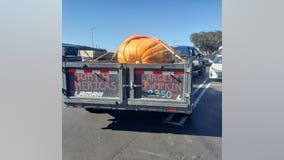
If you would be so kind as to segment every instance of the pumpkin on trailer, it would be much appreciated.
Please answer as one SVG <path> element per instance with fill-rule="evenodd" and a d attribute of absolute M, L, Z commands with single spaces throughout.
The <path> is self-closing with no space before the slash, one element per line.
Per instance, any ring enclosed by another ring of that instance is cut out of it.
<path fill-rule="evenodd" d="M 173 49 L 165 43 L 159 39 L 154 37 L 138 35 L 136 36 L 132 36 L 126 39 L 119 47 L 115 53 L 113 57 L 113 58 L 117 56 L 119 63 L 135 64 L 139 63 L 143 64 L 164 63 L 173 63 L 177 58 L 181 61 L 183 61 Z"/>

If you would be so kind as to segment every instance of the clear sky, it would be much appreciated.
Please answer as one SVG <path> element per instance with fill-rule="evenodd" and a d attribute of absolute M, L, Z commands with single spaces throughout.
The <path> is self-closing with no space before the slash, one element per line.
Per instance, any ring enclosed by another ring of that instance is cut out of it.
<path fill-rule="evenodd" d="M 92 35 L 91 28 L 95 26 L 94 33 L 94 42 L 95 46 L 106 49 L 109 51 L 115 51 L 126 38 L 132 35 L 144 35 L 153 36 L 160 39 L 170 45 L 193 45 L 189 38 L 192 33 L 204 31 L 211 31 L 222 30 L 222 0 L 63 0 L 62 5 L 62 42 L 81 45 L 92 46 Z"/>

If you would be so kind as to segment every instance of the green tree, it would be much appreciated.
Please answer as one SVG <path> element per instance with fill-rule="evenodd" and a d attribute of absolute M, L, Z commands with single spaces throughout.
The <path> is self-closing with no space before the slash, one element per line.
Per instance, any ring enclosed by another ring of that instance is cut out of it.
<path fill-rule="evenodd" d="M 219 48 L 222 44 L 222 31 L 211 31 L 209 32 L 204 32 L 194 33 L 190 35 L 190 39 L 192 43 L 193 43 L 195 47 L 200 48 L 198 49 L 202 52 L 206 52 L 210 54 L 216 54 Z"/>

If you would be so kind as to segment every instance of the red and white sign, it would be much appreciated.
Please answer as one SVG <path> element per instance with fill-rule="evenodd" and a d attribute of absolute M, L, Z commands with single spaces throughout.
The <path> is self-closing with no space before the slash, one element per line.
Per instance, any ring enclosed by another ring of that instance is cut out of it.
<path fill-rule="evenodd" d="M 91 70 L 87 69 L 83 70 L 79 69 L 68 69 L 68 73 L 89 73 L 104 74 L 118 74 L 118 71 L 108 70 Z"/>
<path fill-rule="evenodd" d="M 135 74 L 143 74 L 147 75 L 151 74 L 166 75 L 174 75 L 175 76 L 182 75 L 185 73 L 178 71 L 174 71 L 176 72 L 170 71 L 149 71 L 137 70 L 136 69 Z"/>

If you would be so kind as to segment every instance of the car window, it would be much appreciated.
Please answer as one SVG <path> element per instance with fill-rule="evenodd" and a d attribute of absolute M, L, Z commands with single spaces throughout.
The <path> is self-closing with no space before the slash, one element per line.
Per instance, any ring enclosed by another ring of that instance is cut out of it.
<path fill-rule="evenodd" d="M 193 49 L 193 54 L 194 56 L 198 56 L 199 54 L 199 52 L 195 49 Z"/>
<path fill-rule="evenodd" d="M 173 48 L 176 52 L 176 53 L 182 57 L 187 57 L 188 55 L 187 56 L 187 52 L 186 48 L 176 47 L 174 48 Z"/>
<path fill-rule="evenodd" d="M 215 57 L 214 62 L 214 63 L 221 64 L 222 64 L 222 57 Z"/>
<path fill-rule="evenodd" d="M 190 56 L 193 56 L 194 54 L 193 50 L 190 48 L 188 48 Z"/>

